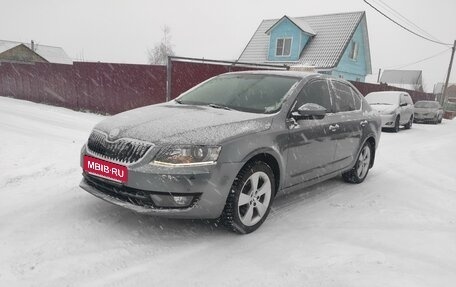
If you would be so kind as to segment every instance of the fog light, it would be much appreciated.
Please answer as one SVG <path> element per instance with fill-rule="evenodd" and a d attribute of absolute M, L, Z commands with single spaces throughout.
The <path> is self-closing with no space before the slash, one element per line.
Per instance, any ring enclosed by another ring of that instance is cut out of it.
<path fill-rule="evenodd" d="M 183 195 L 175 196 L 168 194 L 159 195 L 157 194 L 152 194 L 150 196 L 154 203 L 156 207 L 163 208 L 181 208 L 190 206 L 190 205 L 193 201 L 195 196 L 193 195 Z"/>
<path fill-rule="evenodd" d="M 186 206 L 189 205 L 193 197 L 191 196 L 173 196 L 174 202 L 178 205 L 182 206 Z"/>

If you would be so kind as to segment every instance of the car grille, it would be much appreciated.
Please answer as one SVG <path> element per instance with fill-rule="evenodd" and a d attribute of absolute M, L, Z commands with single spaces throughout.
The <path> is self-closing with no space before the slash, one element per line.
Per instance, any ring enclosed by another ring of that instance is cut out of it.
<path fill-rule="evenodd" d="M 151 148 L 152 144 L 141 142 L 137 142 L 132 140 L 126 139 L 119 139 L 112 142 L 108 141 L 106 135 L 99 132 L 93 131 L 90 136 L 87 145 L 90 151 L 91 151 L 97 155 L 116 161 L 124 163 L 135 163 L 145 155 L 147 151 Z"/>

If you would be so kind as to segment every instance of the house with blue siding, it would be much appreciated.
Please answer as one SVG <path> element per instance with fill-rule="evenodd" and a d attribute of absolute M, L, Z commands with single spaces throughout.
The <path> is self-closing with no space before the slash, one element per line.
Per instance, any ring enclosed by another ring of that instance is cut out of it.
<path fill-rule="evenodd" d="M 344 13 L 299 17 L 284 16 L 278 19 L 263 20 L 251 39 L 238 59 L 239 62 L 278 64 L 285 64 L 291 66 L 298 66 L 313 67 L 316 71 L 348 80 L 364 82 L 366 75 L 372 73 L 368 33 L 365 12 Z"/>

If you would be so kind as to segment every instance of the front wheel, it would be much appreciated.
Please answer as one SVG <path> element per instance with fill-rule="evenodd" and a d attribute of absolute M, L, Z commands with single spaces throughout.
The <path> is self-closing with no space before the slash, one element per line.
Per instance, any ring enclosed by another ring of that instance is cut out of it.
<path fill-rule="evenodd" d="M 273 171 L 267 164 L 261 161 L 257 161 L 248 164 L 242 168 L 234 181 L 227 199 L 225 207 L 221 217 L 221 221 L 235 232 L 246 234 L 254 231 L 262 225 L 269 213 L 275 194 L 275 180 Z"/>
<path fill-rule="evenodd" d="M 412 127 L 413 121 L 414 121 L 413 116 L 411 116 L 409 122 L 403 127 L 406 129 L 410 129 Z"/>
<path fill-rule="evenodd" d="M 393 128 L 393 132 L 397 133 L 398 131 L 399 133 L 400 127 L 400 118 L 398 115 L 395 120 L 395 124 Z"/>
<path fill-rule="evenodd" d="M 373 150 L 373 148 L 369 142 L 366 142 L 362 148 L 354 167 L 350 170 L 342 174 L 343 178 L 346 182 L 359 184 L 364 181 L 367 175 L 370 168 L 371 161 Z"/>

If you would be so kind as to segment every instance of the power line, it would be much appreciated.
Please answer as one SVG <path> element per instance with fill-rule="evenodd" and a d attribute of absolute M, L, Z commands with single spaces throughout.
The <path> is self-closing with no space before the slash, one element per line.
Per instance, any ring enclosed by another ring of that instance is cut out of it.
<path fill-rule="evenodd" d="M 399 66 L 395 66 L 387 67 L 384 69 L 401 69 L 415 64 L 423 62 L 441 55 L 452 49 L 450 48 L 449 48 L 431 56 L 429 56 L 425 58 L 415 61 L 411 63 L 406 64 Z M 371 75 L 375 76 L 373 75 L 377 75 L 380 73 L 376 73 Z"/>
<path fill-rule="evenodd" d="M 452 46 L 452 44 L 446 43 L 445 43 L 431 39 L 415 32 L 399 23 L 390 17 L 370 3 L 366 0 L 363 0 L 364 2 L 370 6 L 379 13 L 394 23 L 400 27 L 413 34 L 419 37 L 432 42 L 439 44 L 448 46 Z"/>
<path fill-rule="evenodd" d="M 427 36 L 437 41 L 441 41 L 417 25 L 407 18 L 402 14 L 386 3 L 384 1 L 380 0 L 376 0 L 373 2 L 379 2 L 389 10 L 407 22 L 416 28 Z"/>
<path fill-rule="evenodd" d="M 395 69 L 400 69 L 416 64 L 423 62 L 432 58 L 434 58 L 451 50 L 451 48 L 447 48 L 449 49 L 445 49 L 445 50 L 433 55 L 417 61 L 415 62 L 404 65 L 397 68 Z"/>

